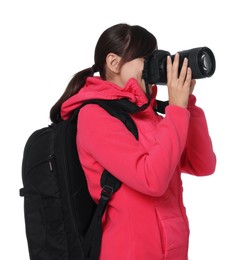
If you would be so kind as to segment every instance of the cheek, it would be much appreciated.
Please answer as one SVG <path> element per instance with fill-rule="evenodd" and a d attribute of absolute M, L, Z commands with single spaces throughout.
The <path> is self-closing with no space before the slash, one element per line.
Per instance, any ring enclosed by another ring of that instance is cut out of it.
<path fill-rule="evenodd" d="M 121 72 L 121 77 L 125 84 L 130 78 L 136 78 L 137 80 L 137 75 L 135 73 L 135 69 L 133 68 L 129 68 L 128 67 L 124 68 Z"/>
<path fill-rule="evenodd" d="M 135 78 L 141 86 L 143 88 L 145 88 L 145 84 L 143 79 L 142 81 L 142 73 L 144 65 L 144 63 L 139 60 L 137 60 L 137 61 L 133 63 L 127 64 L 126 65 L 122 67 L 120 76 L 124 83 L 125 83 L 131 78 Z"/>

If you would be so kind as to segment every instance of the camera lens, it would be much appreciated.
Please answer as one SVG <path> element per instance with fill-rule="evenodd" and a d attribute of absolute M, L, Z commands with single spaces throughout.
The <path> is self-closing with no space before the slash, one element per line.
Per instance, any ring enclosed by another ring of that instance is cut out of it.
<path fill-rule="evenodd" d="M 215 59 L 213 54 L 211 50 L 205 47 L 206 48 L 202 48 L 202 49 L 199 53 L 199 60 L 198 65 L 199 63 L 199 68 L 202 74 L 203 75 L 207 77 L 211 76 L 214 72 L 215 70 Z"/>
<path fill-rule="evenodd" d="M 202 67 L 206 72 L 208 75 L 209 73 L 212 69 L 213 65 L 210 57 L 207 52 L 203 51 L 202 56 L 201 54 L 200 62 Z"/>
<path fill-rule="evenodd" d="M 200 57 L 201 63 L 201 64 L 203 68 L 207 73 L 211 70 L 212 66 L 211 60 L 209 56 L 206 52 L 203 52 L 201 58 Z"/>
<path fill-rule="evenodd" d="M 188 58 L 188 65 L 192 70 L 192 79 L 199 79 L 207 77 L 211 77 L 214 74 L 216 65 L 215 58 L 213 52 L 207 47 L 198 47 L 200 48 L 195 48 L 188 50 L 186 50 L 179 52 L 180 56 L 179 67 L 179 75 L 183 64 L 184 58 Z M 163 85 L 167 83 L 167 56 L 171 56 L 173 62 L 175 55 L 171 55 L 168 51 L 159 50 L 155 50 L 151 55 L 147 56 L 144 63 L 143 74 L 143 79 L 149 84 L 161 84 Z"/>

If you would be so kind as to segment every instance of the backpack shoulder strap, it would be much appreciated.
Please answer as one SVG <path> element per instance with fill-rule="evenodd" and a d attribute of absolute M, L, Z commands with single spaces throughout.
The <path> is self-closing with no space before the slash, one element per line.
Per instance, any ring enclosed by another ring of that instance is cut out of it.
<path fill-rule="evenodd" d="M 157 106 L 155 110 L 155 111 L 160 113 L 165 114 L 166 105 L 167 107 L 169 103 L 169 101 L 164 101 L 156 100 Z"/>
<path fill-rule="evenodd" d="M 89 259 L 99 259 L 102 235 L 102 217 L 108 203 L 112 196 L 121 186 L 121 182 L 105 169 L 101 177 L 100 182 L 102 189 L 100 198 L 95 212 L 88 230 L 84 244 L 85 252 L 86 256 L 90 257 Z M 84 106 L 90 104 L 97 104 L 108 112 L 111 116 L 115 117 L 120 120 L 135 137 L 138 141 L 138 131 L 136 125 L 131 117 L 128 113 L 133 113 L 134 109 L 136 109 L 133 103 L 124 99 L 120 100 L 89 100 L 81 105 L 80 107 L 75 110 L 72 116 L 73 119 L 77 120 L 78 114 L 80 109 Z"/>
<path fill-rule="evenodd" d="M 74 110 L 74 112 L 72 116 L 73 117 L 77 120 L 78 114 L 81 108 L 88 104 L 96 104 L 103 108 L 105 110 L 112 116 L 120 120 L 135 137 L 138 141 L 138 131 L 136 125 L 130 115 L 135 113 L 138 106 L 137 106 L 128 100 L 127 99 L 111 100 L 106 100 L 92 99 L 94 100 L 89 100 L 83 103 L 81 106 Z"/>

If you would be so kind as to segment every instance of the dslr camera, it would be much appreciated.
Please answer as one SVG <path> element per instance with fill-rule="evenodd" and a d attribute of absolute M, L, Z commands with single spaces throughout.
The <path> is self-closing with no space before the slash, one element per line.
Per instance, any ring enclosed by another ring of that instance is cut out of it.
<path fill-rule="evenodd" d="M 216 65 L 215 58 L 213 52 L 207 47 L 198 47 L 200 48 L 195 48 L 178 52 L 180 56 L 179 67 L 179 74 L 182 67 L 183 62 L 184 58 L 188 58 L 188 65 L 192 71 L 192 79 L 199 79 L 207 77 L 211 77 L 214 74 Z M 173 62 L 175 55 L 171 55 L 168 51 L 160 50 L 155 50 L 153 53 L 145 58 L 143 71 L 142 76 L 146 83 L 147 84 L 154 84 L 165 85 L 167 82 L 167 55 L 171 56 Z"/>

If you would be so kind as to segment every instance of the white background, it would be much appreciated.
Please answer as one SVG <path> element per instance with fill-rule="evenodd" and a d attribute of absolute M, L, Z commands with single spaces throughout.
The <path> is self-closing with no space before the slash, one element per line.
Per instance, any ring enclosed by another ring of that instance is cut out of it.
<path fill-rule="evenodd" d="M 22 154 L 26 140 L 33 131 L 49 124 L 49 109 L 60 96 L 73 74 L 92 65 L 95 44 L 101 33 L 109 26 L 122 22 L 141 25 L 157 36 L 159 48 L 174 52 L 195 47 L 208 46 L 214 51 L 217 63 L 216 73 L 211 78 L 199 80 L 195 90 L 199 106 L 204 108 L 218 161 L 215 174 L 209 177 L 201 177 L 183 176 L 184 186 L 184 195 L 191 228 L 189 260 L 244 260 L 243 246 L 244 220 L 243 149 L 244 143 L 243 132 L 243 98 L 244 54 L 243 27 L 244 23 L 242 2 L 237 0 L 227 1 L 208 0 L 164 1 L 131 1 L 103 1 L 21 0 L 0 1 L 0 100 L 1 132 L 0 137 L 1 159 L 0 206 L 0 236 L 1 240 L 0 259 L 7 260 L 28 260 L 28 255 L 23 214 L 23 199 L 19 197 L 18 190 L 22 186 L 21 173 Z M 165 87 L 161 87 L 159 97 L 165 98 Z"/>

